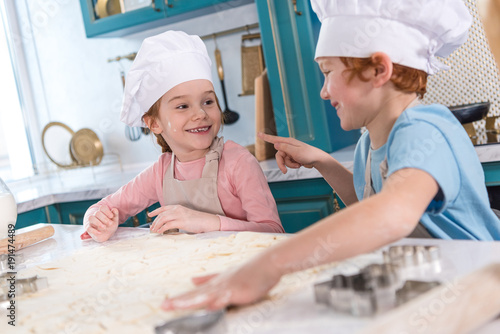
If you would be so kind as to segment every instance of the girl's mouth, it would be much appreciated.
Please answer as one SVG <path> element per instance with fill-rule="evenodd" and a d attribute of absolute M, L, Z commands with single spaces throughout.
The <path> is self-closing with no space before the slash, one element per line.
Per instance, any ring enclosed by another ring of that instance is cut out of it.
<path fill-rule="evenodd" d="M 206 126 L 204 127 L 200 127 L 192 129 L 185 130 L 188 132 L 191 133 L 204 133 L 208 131 L 211 127 L 212 126 Z"/>

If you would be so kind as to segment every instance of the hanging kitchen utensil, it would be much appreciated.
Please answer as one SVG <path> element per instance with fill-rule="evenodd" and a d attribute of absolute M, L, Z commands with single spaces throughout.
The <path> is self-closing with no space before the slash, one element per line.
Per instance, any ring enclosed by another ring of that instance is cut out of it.
<path fill-rule="evenodd" d="M 141 135 L 141 128 L 137 127 L 131 127 L 127 125 L 126 124 L 125 131 L 125 136 L 131 141 L 136 141 L 140 139 Z M 120 72 L 121 79 L 123 88 L 125 88 L 125 74 L 123 69 L 121 69 Z M 144 134 L 149 134 L 149 132 L 147 133 L 143 131 Z"/>
<path fill-rule="evenodd" d="M 241 54 L 242 78 L 242 92 L 239 96 L 251 95 L 255 94 L 255 79 L 260 75 L 261 75 L 265 67 L 261 44 L 252 46 L 246 46 L 245 43 L 256 39 L 260 39 L 260 33 L 249 33 L 245 35 L 242 35 Z"/>
<path fill-rule="evenodd" d="M 83 128 L 85 129 L 81 129 L 74 134 L 70 145 L 70 149 L 72 156 L 78 163 L 78 165 L 85 166 L 93 166 L 98 165 L 102 161 L 103 153 L 103 146 L 96 133 L 91 130 L 87 128 Z"/>
<path fill-rule="evenodd" d="M 75 133 L 70 127 L 63 123 L 59 122 L 49 122 L 44 128 L 42 132 L 42 144 L 44 151 L 49 159 L 58 166 L 62 168 L 72 168 L 77 166 L 78 164 L 77 162 L 71 153 L 70 145 L 72 137 Z M 68 143 L 69 153 L 71 159 L 71 163 L 64 163 L 55 158 L 49 154 L 49 151 L 46 146 L 46 137 L 49 129 L 55 127 L 60 127 L 67 131 L 71 136 Z"/>
<path fill-rule="evenodd" d="M 237 112 L 230 110 L 228 106 L 225 87 L 224 80 L 224 71 L 222 65 L 221 54 L 218 48 L 216 40 L 214 34 L 214 40 L 216 48 L 215 49 L 215 56 L 217 67 L 218 75 L 220 80 L 225 107 L 225 109 L 223 112 L 223 119 L 224 123 L 229 125 L 235 123 L 239 119 L 239 115 Z"/>

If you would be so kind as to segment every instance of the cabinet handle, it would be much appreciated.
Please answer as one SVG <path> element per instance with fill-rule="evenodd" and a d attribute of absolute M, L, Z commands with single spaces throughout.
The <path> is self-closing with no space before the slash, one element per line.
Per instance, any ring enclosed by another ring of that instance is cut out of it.
<path fill-rule="evenodd" d="M 146 223 L 150 223 L 154 220 L 148 215 L 149 213 L 148 209 L 145 209 L 146 219 Z"/>
<path fill-rule="evenodd" d="M 132 217 L 133 225 L 134 227 L 138 227 L 140 224 L 140 222 L 137 216 L 137 215 L 133 216 Z"/>
<path fill-rule="evenodd" d="M 157 12 L 161 12 L 161 9 L 157 8 L 156 7 L 155 0 L 152 0 L 152 6 L 153 10 Z"/>
<path fill-rule="evenodd" d="M 165 0 L 165 5 L 169 8 L 173 8 L 174 7 L 173 4 L 169 4 L 169 0 Z"/>
<path fill-rule="evenodd" d="M 300 16 L 302 15 L 302 11 L 298 11 L 297 8 L 297 0 L 292 0 L 293 5 L 294 7 L 294 11 L 296 14 L 296 15 Z"/>

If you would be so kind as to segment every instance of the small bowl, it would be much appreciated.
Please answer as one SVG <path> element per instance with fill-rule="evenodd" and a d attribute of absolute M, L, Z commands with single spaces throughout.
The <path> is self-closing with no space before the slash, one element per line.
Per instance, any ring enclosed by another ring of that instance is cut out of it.
<path fill-rule="evenodd" d="M 480 120 L 485 118 L 488 113 L 490 106 L 490 102 L 483 102 L 479 103 L 470 104 L 454 106 L 449 107 L 450 110 L 459 121 L 462 124 L 464 124 Z"/>

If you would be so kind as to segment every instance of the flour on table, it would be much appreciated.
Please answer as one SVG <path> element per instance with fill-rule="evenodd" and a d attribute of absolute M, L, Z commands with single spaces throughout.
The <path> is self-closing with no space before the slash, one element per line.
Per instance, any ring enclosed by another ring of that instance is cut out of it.
<path fill-rule="evenodd" d="M 242 232 L 225 237 L 205 239 L 190 235 L 165 235 L 149 234 L 90 249 L 82 249 L 64 258 L 27 269 L 18 273 L 18 278 L 36 275 L 48 278 L 49 288 L 33 294 L 16 297 L 17 315 L 16 333 L 154 333 L 155 326 L 185 313 L 181 312 L 166 312 L 160 309 L 160 305 L 166 296 L 175 296 L 193 288 L 191 277 L 216 273 L 241 264 L 270 246 L 288 237 L 287 236 L 249 232 Z M 270 298 L 281 298 L 299 288 L 297 282 L 309 285 L 314 282 L 314 274 L 318 269 L 312 269 L 287 276 L 270 292 Z"/>

